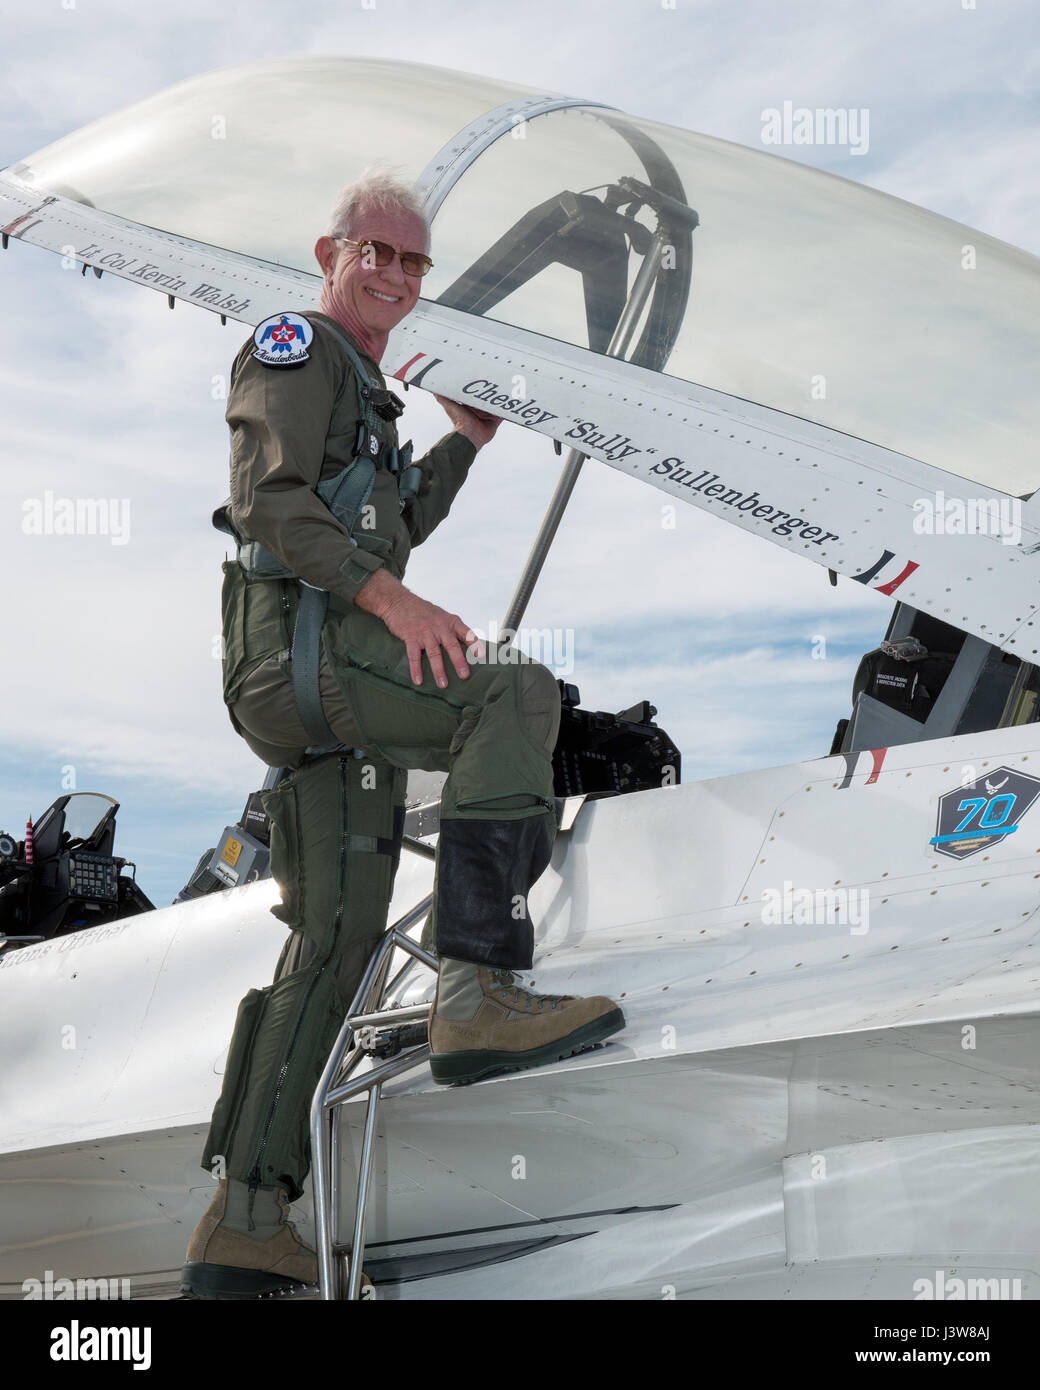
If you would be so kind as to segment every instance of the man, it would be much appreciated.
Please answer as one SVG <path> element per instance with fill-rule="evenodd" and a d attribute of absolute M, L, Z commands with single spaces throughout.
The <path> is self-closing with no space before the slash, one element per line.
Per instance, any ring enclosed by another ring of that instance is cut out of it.
<path fill-rule="evenodd" d="M 414 465 L 398 446 L 394 418 L 400 403 L 387 392 L 378 366 L 390 332 L 415 306 L 428 261 L 428 230 L 412 191 L 377 172 L 346 189 L 314 251 L 324 276 L 318 313 L 281 313 L 262 323 L 235 359 L 226 415 L 232 434 L 231 497 L 214 521 L 239 541 L 237 558 L 224 563 L 224 696 L 235 729 L 266 763 L 292 770 L 264 800 L 271 822 L 271 867 L 282 893 L 274 914 L 293 929 L 271 986 L 248 993 L 240 1007 L 203 1163 L 227 1174 L 190 1242 L 182 1287 L 201 1296 L 248 1297 L 317 1279 L 316 1256 L 286 1220 L 288 1202 L 300 1197 L 309 1162 L 309 1101 L 365 966 L 384 931 L 403 826 L 407 769 L 445 770 L 432 909 L 440 972 L 430 1018 L 431 1070 L 446 1085 L 557 1060 L 618 1032 L 625 1019 L 611 999 L 533 995 L 511 973 L 532 966 L 533 929 L 526 913 L 527 891 L 548 864 L 556 826 L 551 761 L 560 717 L 558 687 L 548 670 L 530 661 L 498 663 L 460 618 L 410 592 L 401 582 L 409 552 L 443 520 L 479 449 L 494 436 L 500 421 L 437 396 L 455 428 Z"/>

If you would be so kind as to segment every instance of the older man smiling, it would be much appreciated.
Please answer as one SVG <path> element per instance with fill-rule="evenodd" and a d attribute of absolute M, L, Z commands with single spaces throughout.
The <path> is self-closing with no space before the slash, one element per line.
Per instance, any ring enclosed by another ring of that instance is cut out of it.
<path fill-rule="evenodd" d="M 476 636 L 462 618 L 409 591 L 402 581 L 409 553 L 445 518 L 478 450 L 493 437 L 500 421 L 437 397 L 455 428 L 415 464 L 398 442 L 394 421 L 402 408 L 378 371 L 389 333 L 415 306 L 429 262 L 427 227 L 412 191 L 378 172 L 347 188 L 314 251 L 324 278 L 318 312 L 277 314 L 260 326 L 235 359 L 226 415 L 232 435 L 231 497 L 213 520 L 238 541 L 237 556 L 224 564 L 224 697 L 234 727 L 264 762 L 290 770 L 264 801 L 271 821 L 271 867 L 282 893 L 274 914 L 292 929 L 272 985 L 242 1000 L 203 1161 L 221 1182 L 189 1245 L 182 1288 L 197 1296 L 247 1298 L 317 1279 L 316 1257 L 286 1219 L 288 1203 L 301 1195 L 309 1163 L 308 1104 L 366 963 L 384 931 L 401 839 L 407 769 L 445 770 L 432 906 L 440 972 L 430 1019 L 431 1070 L 440 1084 L 460 1084 L 558 1059 L 600 1041 L 625 1025 L 611 999 L 538 995 L 522 987 L 512 972 L 533 965 L 533 928 L 526 911 L 527 891 L 548 864 L 556 828 L 551 758 L 560 717 L 558 688 L 549 670 L 533 662 L 472 661 Z"/>

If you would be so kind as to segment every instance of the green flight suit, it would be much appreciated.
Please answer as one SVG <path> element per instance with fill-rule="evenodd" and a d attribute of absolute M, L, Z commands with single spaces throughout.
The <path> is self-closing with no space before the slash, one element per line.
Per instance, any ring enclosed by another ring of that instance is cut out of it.
<path fill-rule="evenodd" d="M 290 655 L 299 591 L 295 578 L 256 578 L 235 557 L 223 564 L 224 697 L 233 726 L 262 760 L 291 771 L 264 800 L 272 822 L 271 869 L 283 896 L 272 912 L 292 929 L 272 986 L 249 992 L 240 1004 L 225 1075 L 202 1162 L 209 1168 L 222 1155 L 227 1176 L 255 1185 L 280 1183 L 298 1198 L 309 1164 L 309 1109 L 311 1096 L 370 954 L 384 931 L 402 831 L 407 768 L 445 771 L 434 895 L 435 938 L 440 955 L 506 967 L 530 968 L 534 928 L 515 906 L 548 863 L 555 827 L 551 758 L 560 718 L 558 687 L 547 669 L 515 653 L 502 662 L 495 644 L 463 680 L 445 660 L 448 687 L 439 690 L 424 659 L 422 686 L 412 684 L 404 644 L 352 600 L 379 566 L 402 580 L 409 554 L 445 518 L 477 452 L 464 436 L 452 432 L 417 462 L 423 479 L 415 497 L 404 502 L 386 460 L 397 439 L 393 422 L 380 421 L 381 445 L 372 489 L 351 536 L 314 490 L 353 462 L 358 438 L 357 377 L 330 319 L 308 312 L 314 333 L 306 361 L 294 367 L 268 366 L 253 357 L 254 340 L 244 344 L 233 365 L 226 415 L 232 436 L 230 521 L 242 542 L 255 541 L 290 573 L 330 594 L 321 643 L 319 682 L 325 719 L 344 749 L 315 755 L 296 708 Z M 385 384 L 375 361 L 361 353 L 372 380 Z"/>

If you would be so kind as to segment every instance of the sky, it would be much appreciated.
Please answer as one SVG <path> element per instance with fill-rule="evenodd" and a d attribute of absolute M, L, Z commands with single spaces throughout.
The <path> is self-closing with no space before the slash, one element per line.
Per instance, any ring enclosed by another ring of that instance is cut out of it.
<path fill-rule="evenodd" d="M 17 837 L 63 791 L 103 791 L 121 802 L 115 851 L 136 862 L 141 887 L 159 905 L 169 902 L 226 823 L 233 824 L 266 770 L 232 731 L 220 697 L 219 594 L 225 543 L 208 519 L 227 491 L 227 430 L 214 380 L 225 375 L 246 331 L 112 277 L 84 279 L 45 251 L 13 242 L 0 261 L 6 349 L 0 357 L 0 589 L 5 617 L 0 682 L 0 827 Z M 127 0 L 0 1 L 0 168 L 87 123 L 204 71 L 270 58 L 309 55 L 367 56 L 422 62 L 606 103 L 631 114 L 763 149 L 763 112 L 787 103 L 870 112 L 867 151 L 825 144 L 772 147 L 772 152 L 907 199 L 1034 253 L 1040 252 L 1037 110 L 1040 58 L 1030 0 L 742 0 L 533 0 L 521 7 L 438 0 L 314 0 L 292 9 L 270 1 L 133 5 Z M 847 716 L 857 661 L 883 637 L 892 602 L 847 581 L 832 589 L 823 571 L 689 506 L 665 530 L 661 494 L 601 464 L 587 463 L 524 622 L 565 631 L 584 707 L 617 711 L 647 697 L 682 752 L 684 782 L 826 756 L 837 719 Z M 409 564 L 408 587 L 483 628 L 503 614 L 560 467 L 549 442 L 505 425 L 480 457 L 449 519 Z M 53 495 L 130 499 L 133 522 L 126 545 L 98 535 L 25 535 L 24 502 Z M 410 391 L 403 426 L 421 451 L 446 430 L 441 410 L 424 392 Z M 380 157 L 378 112 L 358 136 Z"/>

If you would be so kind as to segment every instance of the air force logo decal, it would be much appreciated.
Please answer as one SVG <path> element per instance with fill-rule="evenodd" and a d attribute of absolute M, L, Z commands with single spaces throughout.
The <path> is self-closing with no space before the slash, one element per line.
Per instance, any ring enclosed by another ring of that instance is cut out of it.
<path fill-rule="evenodd" d="M 265 365 L 273 367 L 291 367 L 301 365 L 310 357 L 307 350 L 312 341 L 314 330 L 306 318 L 297 313 L 281 313 L 268 318 L 258 325 L 254 333 L 255 349 L 252 356 Z"/>
<path fill-rule="evenodd" d="M 967 784 L 948 791 L 939 796 L 936 833 L 929 841 L 935 852 L 960 860 L 1004 841 L 1004 837 L 1017 832 L 1023 818 L 1040 796 L 1040 779 L 1004 765 L 994 771 Z"/>

